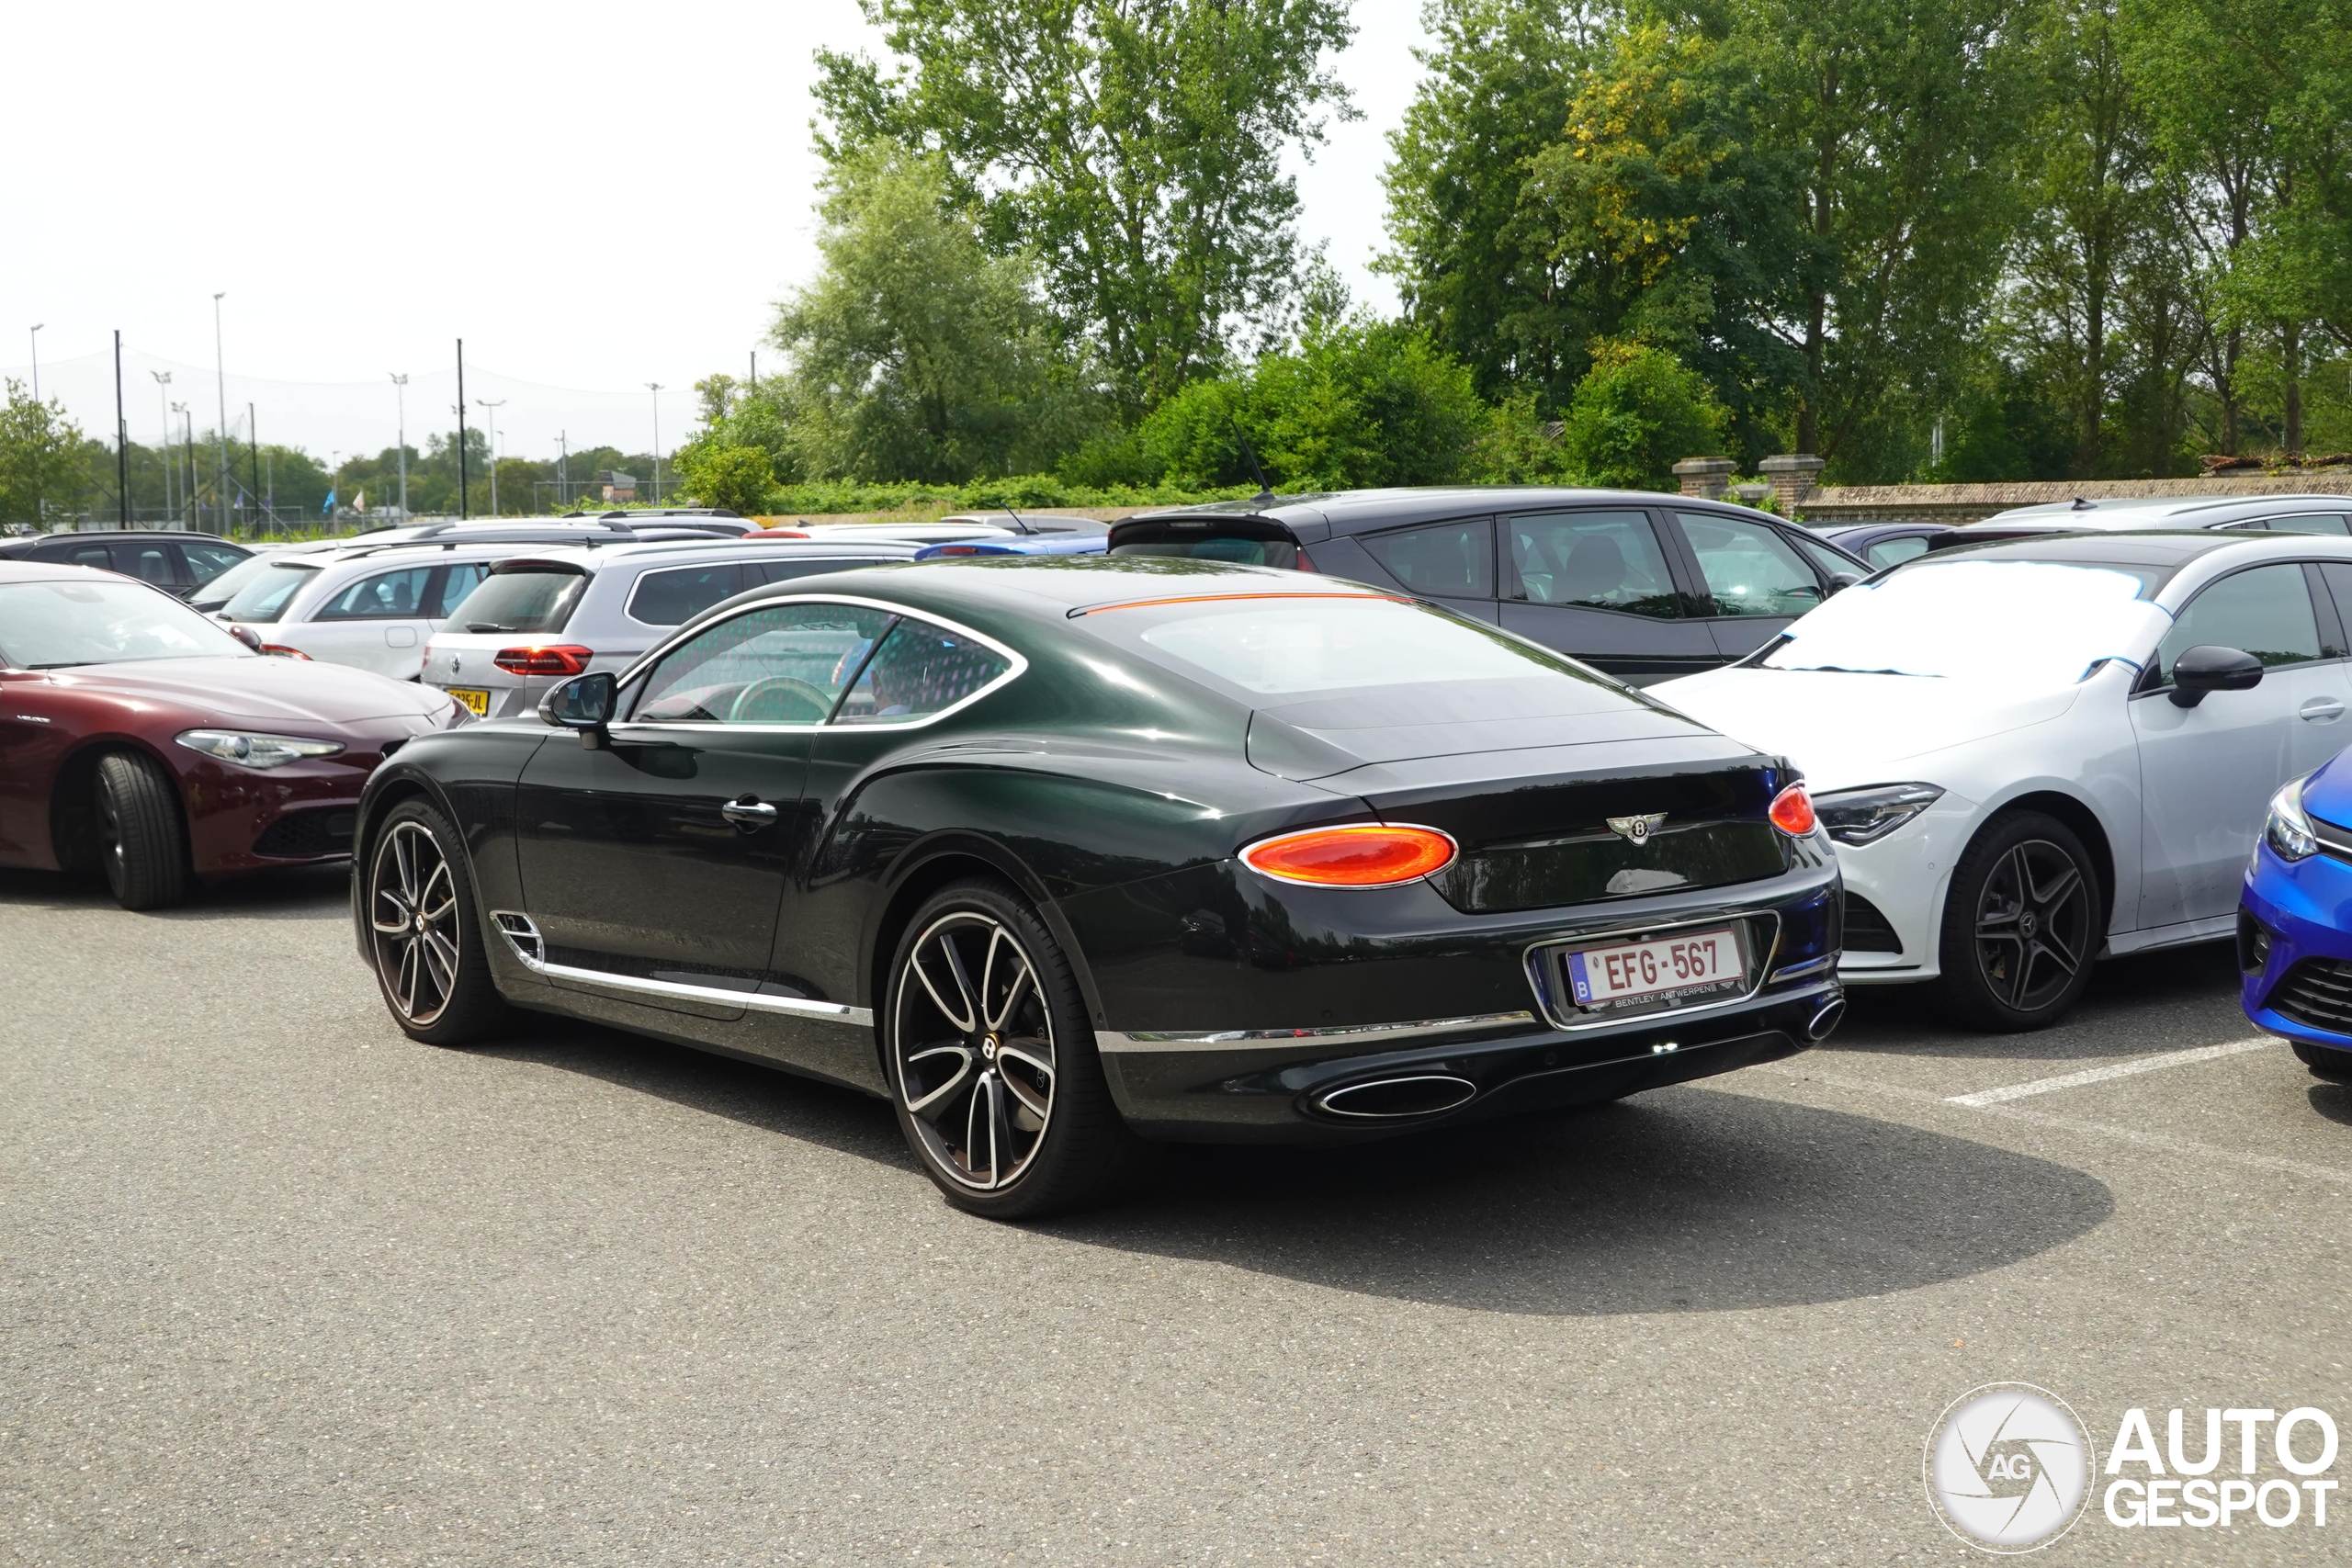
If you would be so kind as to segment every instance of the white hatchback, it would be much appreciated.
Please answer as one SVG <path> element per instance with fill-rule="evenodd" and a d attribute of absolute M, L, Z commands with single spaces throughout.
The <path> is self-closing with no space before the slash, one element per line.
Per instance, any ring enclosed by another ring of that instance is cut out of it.
<path fill-rule="evenodd" d="M 528 552 L 532 545 L 512 542 L 401 545 L 286 551 L 250 573 L 213 615 L 258 637 L 263 651 L 351 666 L 398 679 L 418 679 L 425 643 L 456 605 L 479 585 L 497 561 Z"/>
<path fill-rule="evenodd" d="M 1937 980 L 1956 1014 L 1987 1028 L 2025 1029 L 2055 1021 L 2080 995 L 2094 959 L 2230 935 L 2242 875 L 2274 792 L 2351 744 L 2352 536 L 2154 532 L 2052 536 L 1945 551 L 1905 563 L 1836 596 L 1739 664 L 1649 688 L 1653 694 L 1710 727 L 1789 758 L 1804 774 L 1838 856 L 1849 893 L 1840 976 L 1848 985 Z"/>

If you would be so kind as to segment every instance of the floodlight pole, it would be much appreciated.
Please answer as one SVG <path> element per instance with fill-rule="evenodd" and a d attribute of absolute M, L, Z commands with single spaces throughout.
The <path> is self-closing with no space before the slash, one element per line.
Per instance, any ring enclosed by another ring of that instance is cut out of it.
<path fill-rule="evenodd" d="M 125 530 L 130 526 L 130 497 L 128 488 L 127 432 L 122 376 L 120 334 L 119 329 L 114 332 L 114 364 L 117 401 L 117 450 L 119 520 Z"/>
<path fill-rule="evenodd" d="M 219 400 L 219 409 L 216 434 L 216 509 L 225 524 L 228 504 L 229 464 L 226 445 L 227 418 L 225 398 L 225 362 L 222 349 L 220 301 L 226 291 L 213 293 L 216 321 L 216 388 Z"/>
<path fill-rule="evenodd" d="M 497 491 L 497 468 L 500 455 L 498 450 L 495 423 L 495 410 L 503 405 L 506 400 L 475 400 L 477 405 L 489 410 L 488 437 L 491 459 L 491 486 L 492 515 L 500 515 Z"/>
<path fill-rule="evenodd" d="M 167 517 L 175 513 L 172 493 L 172 466 L 169 457 L 170 437 L 168 406 L 168 388 L 172 378 L 170 372 L 151 371 L 151 377 L 156 380 L 159 388 L 159 410 L 163 431 L 163 438 L 158 449 L 163 469 L 164 484 L 164 509 Z"/>
<path fill-rule="evenodd" d="M 409 381 L 407 374 L 392 373 L 390 378 L 396 388 L 399 483 L 399 502 L 401 522 L 406 523 L 409 517 L 406 476 L 404 423 L 404 389 Z"/>
<path fill-rule="evenodd" d="M 649 382 L 647 386 L 652 396 L 653 451 L 652 502 L 658 507 L 661 502 L 661 446 L 659 434 L 659 404 L 658 394 L 662 388 L 661 384 Z"/>
<path fill-rule="evenodd" d="M 469 479 L 466 439 L 463 343 L 461 337 L 457 339 L 458 418 L 458 449 L 460 519 L 464 520 L 469 516 L 468 491 Z"/>

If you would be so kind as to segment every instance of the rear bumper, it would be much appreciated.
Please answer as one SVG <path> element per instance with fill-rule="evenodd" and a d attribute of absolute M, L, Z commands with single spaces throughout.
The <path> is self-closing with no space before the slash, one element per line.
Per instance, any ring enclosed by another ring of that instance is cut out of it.
<path fill-rule="evenodd" d="M 1120 1111 L 1140 1133 L 1174 1141 L 1327 1143 L 1617 1096 L 1793 1054 L 1833 1022 L 1843 991 L 1836 972 L 1838 880 L 1826 852 L 1772 881 L 1657 897 L 1498 915 L 1464 915 L 1423 884 L 1380 891 L 1273 889 L 1224 863 L 1066 902 L 1061 910 L 1085 952 L 1101 1057 Z M 1747 992 L 1614 1020 L 1562 998 L 1541 954 L 1557 946 L 1740 921 L 1760 936 Z"/>
<path fill-rule="evenodd" d="M 1266 1045 L 1160 1049 L 1122 1035 L 1103 1039 L 1102 1059 L 1115 1096 L 1136 1132 L 1170 1141 L 1340 1145 L 1410 1130 L 1604 1100 L 1793 1055 L 1810 1046 L 1816 1019 L 1833 1025 L 1841 987 L 1826 978 L 1802 989 L 1770 995 L 1731 1010 L 1624 1026 L 1595 1035 L 1522 1025 L 1521 1032 L 1458 1039 L 1405 1049 L 1305 1059 Z M 1332 1111 L 1324 1102 L 1342 1089 L 1414 1080 L 1461 1080 L 1461 1103 L 1430 1112 L 1370 1116 Z"/>

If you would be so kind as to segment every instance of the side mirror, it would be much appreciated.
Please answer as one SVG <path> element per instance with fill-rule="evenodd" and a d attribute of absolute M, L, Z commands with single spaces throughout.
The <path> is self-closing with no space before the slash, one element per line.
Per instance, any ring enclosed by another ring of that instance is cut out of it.
<path fill-rule="evenodd" d="M 264 643 L 258 633 L 244 624 L 230 624 L 228 629 L 236 639 L 256 653 L 264 652 Z"/>
<path fill-rule="evenodd" d="M 2257 685 L 2263 678 L 2264 667 L 2256 657 L 2243 650 L 2212 645 L 2197 645 L 2184 651 L 2175 661 L 2170 702 L 2183 708 L 2196 707 L 2210 692 L 2248 690 Z"/>
<path fill-rule="evenodd" d="M 617 678 L 612 671 L 596 671 L 571 678 L 548 691 L 537 708 L 542 720 L 551 726 L 574 729 L 580 733 L 583 749 L 601 748 L 616 706 Z"/>
<path fill-rule="evenodd" d="M 1864 580 L 1861 574 L 1850 571 L 1838 571 L 1830 574 L 1829 582 L 1829 592 L 1832 595 L 1848 588 L 1854 586 Z"/>

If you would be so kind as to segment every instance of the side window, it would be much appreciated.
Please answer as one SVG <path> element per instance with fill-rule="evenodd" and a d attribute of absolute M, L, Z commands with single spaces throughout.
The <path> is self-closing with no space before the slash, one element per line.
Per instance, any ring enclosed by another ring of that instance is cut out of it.
<path fill-rule="evenodd" d="M 2226 647 L 2255 654 L 2267 667 L 2309 661 L 2322 657 L 2317 622 L 2301 564 L 2284 563 L 2240 571 L 2208 586 L 2188 604 L 2159 645 L 2156 662 L 2161 682 L 2169 683 L 2175 660 L 2188 649 L 2202 645 Z"/>
<path fill-rule="evenodd" d="M 1731 617 L 1795 617 L 1820 604 L 1824 593 L 1814 573 L 1791 546 L 1769 526 L 1715 513 L 1679 513 L 1675 515 L 1700 567 L 1714 615 Z"/>
<path fill-rule="evenodd" d="M 443 621 L 450 617 L 458 604 L 489 575 L 489 562 L 453 564 L 447 569 L 435 602 L 426 612 L 428 618 Z"/>
<path fill-rule="evenodd" d="M 62 558 L 70 564 L 111 570 L 115 569 L 114 558 L 104 545 L 78 546 L 64 553 Z"/>
<path fill-rule="evenodd" d="M 1480 518 L 1368 536 L 1362 541 L 1371 554 L 1400 584 L 1416 594 L 1444 597 L 1493 598 L 1495 593 L 1493 533 L 1490 519 Z"/>
<path fill-rule="evenodd" d="M 182 540 L 179 546 L 195 581 L 199 587 L 248 558 L 243 553 L 224 545 Z"/>
<path fill-rule="evenodd" d="M 1792 539 L 1798 547 L 1825 579 L 1842 573 L 1852 578 L 1862 575 L 1857 564 L 1846 558 L 1832 548 L 1806 538 L 1802 534 L 1782 536 Z"/>
<path fill-rule="evenodd" d="M 1866 558 L 1874 568 L 1884 569 L 1928 553 L 1929 540 L 1920 536 L 1890 538 L 1872 544 L 1865 552 Z"/>
<path fill-rule="evenodd" d="M 732 562 L 645 572 L 632 591 L 626 613 L 646 626 L 675 626 L 741 590 L 741 570 Z"/>
<path fill-rule="evenodd" d="M 422 617 L 433 568 L 422 566 L 362 578 L 331 597 L 313 615 L 314 620 L 393 619 Z"/>
<path fill-rule="evenodd" d="M 1514 579 L 1505 586 L 1509 596 L 1535 604 L 1563 604 L 1619 611 L 1665 618 L 1678 617 L 1682 611 L 1662 549 L 1646 513 L 1635 510 L 1525 514 L 1500 519 Z"/>
<path fill-rule="evenodd" d="M 696 634 L 664 656 L 640 687 L 632 718 L 642 723 L 674 722 L 813 725 L 822 723 L 893 618 L 884 612 L 853 606 L 797 604 L 773 606 L 731 616 Z"/>
<path fill-rule="evenodd" d="M 2333 513 L 2293 513 L 2267 519 L 2265 524 L 2251 525 L 2267 527 L 2269 531 L 2343 536 L 2352 532 L 2344 515 Z"/>
<path fill-rule="evenodd" d="M 921 621 L 902 618 L 891 631 L 860 674 L 835 717 L 835 723 L 874 725 L 910 722 L 943 711 L 980 690 L 1011 668 L 1009 661 L 992 649 L 967 637 Z"/>

